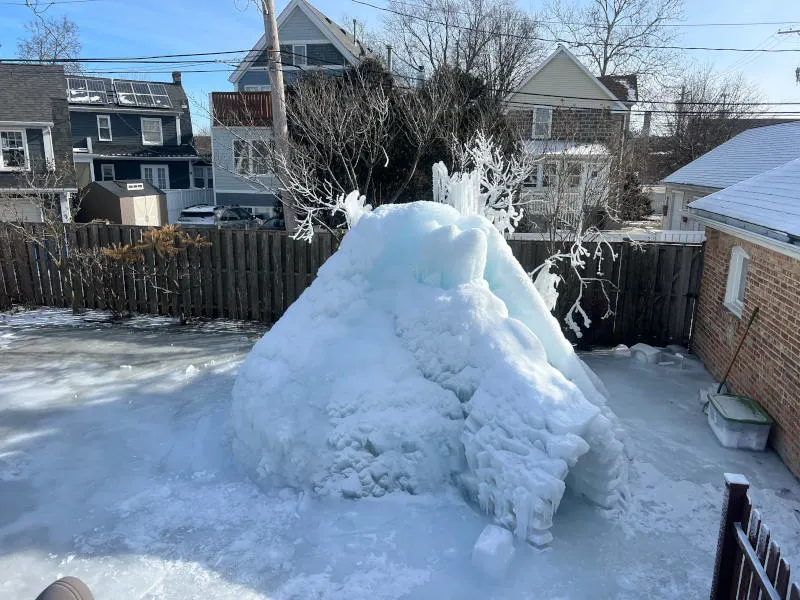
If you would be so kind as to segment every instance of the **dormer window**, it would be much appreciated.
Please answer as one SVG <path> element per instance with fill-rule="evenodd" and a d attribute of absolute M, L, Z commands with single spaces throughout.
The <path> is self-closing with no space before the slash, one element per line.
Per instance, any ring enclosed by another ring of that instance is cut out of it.
<path fill-rule="evenodd" d="M 552 107 L 534 106 L 533 111 L 532 138 L 535 139 L 550 139 L 552 131 Z"/>
<path fill-rule="evenodd" d="M 163 140 L 162 123 L 160 118 L 145 118 L 141 118 L 142 140 L 143 145 L 163 145 Z"/>

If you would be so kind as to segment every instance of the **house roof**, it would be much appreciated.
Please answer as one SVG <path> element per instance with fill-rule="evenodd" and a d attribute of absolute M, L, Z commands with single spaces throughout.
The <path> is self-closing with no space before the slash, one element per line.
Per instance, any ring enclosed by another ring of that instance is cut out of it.
<path fill-rule="evenodd" d="M 629 75 L 608 75 L 596 77 L 598 80 L 622 102 L 633 104 L 638 101 L 638 77 L 634 74 Z"/>
<path fill-rule="evenodd" d="M 54 101 L 66 102 L 66 81 L 62 65 L 13 64 L 0 62 L 0 120 L 19 121 L 41 121 L 54 122 L 58 120 Z M 69 132 L 69 123 L 65 129 Z"/>
<path fill-rule="evenodd" d="M 663 179 L 665 183 L 692 185 L 718 189 L 723 189 L 760 174 L 800 157 L 800 121 L 754 128 L 741 133 L 715 148 Z"/>
<path fill-rule="evenodd" d="M 350 63 L 354 64 L 364 56 L 371 54 L 371 50 L 355 39 L 352 34 L 332 20 L 306 0 L 291 0 L 278 16 L 277 23 L 279 28 L 295 9 L 303 11 Z M 266 35 L 262 35 L 250 51 L 240 63 L 228 79 L 232 83 L 236 83 L 247 70 L 248 66 L 255 64 L 261 54 L 267 47 Z"/>
<path fill-rule="evenodd" d="M 595 83 L 600 95 L 598 98 L 584 98 L 588 100 L 600 100 L 607 99 L 612 101 L 612 109 L 619 111 L 630 111 L 630 102 L 622 102 L 619 97 L 607 87 L 601 78 L 595 77 L 581 61 L 563 45 L 559 44 L 555 50 L 540 64 L 536 68 L 517 88 L 517 89 L 509 94 L 508 99 L 510 99 L 522 90 L 551 62 L 560 55 L 565 56 L 573 62 L 589 79 Z M 555 104 L 562 98 L 554 97 L 552 103 Z M 617 85 L 618 91 L 623 84 L 618 83 Z M 623 76 L 626 77 L 633 77 L 635 80 L 635 76 Z M 563 99 L 570 100 L 569 96 Z M 626 90 L 625 97 L 628 95 Z"/>
<path fill-rule="evenodd" d="M 168 113 L 180 113 L 188 111 L 188 99 L 185 91 L 181 84 L 172 82 L 123 79 L 117 79 L 86 76 L 78 74 L 66 77 L 72 79 L 98 80 L 103 82 L 106 90 L 105 97 L 99 94 L 92 97 L 93 101 L 89 103 L 69 101 L 70 110 L 85 107 L 92 109 L 102 107 L 117 108 L 131 110 L 143 109 Z M 151 107 L 119 104 L 115 101 L 114 82 L 147 83 L 164 85 L 172 107 L 168 108 Z"/>
<path fill-rule="evenodd" d="M 145 180 L 137 180 L 94 181 L 91 185 L 103 188 L 120 198 L 125 197 L 134 197 L 158 195 L 163 193 L 162 191 Z M 127 184 L 142 184 L 142 189 L 134 190 L 127 189 Z"/>
<path fill-rule="evenodd" d="M 692 202 L 688 206 L 690 212 L 723 221 L 743 229 L 750 229 L 754 226 L 783 234 L 791 238 L 800 238 L 800 157 L 779 166 Z"/>
<path fill-rule="evenodd" d="M 557 155 L 562 154 L 572 157 L 608 156 L 609 152 L 608 148 L 603 144 L 595 143 L 581 143 L 573 141 L 555 140 L 530 140 L 525 143 L 525 149 L 527 153 L 537 155 Z"/>

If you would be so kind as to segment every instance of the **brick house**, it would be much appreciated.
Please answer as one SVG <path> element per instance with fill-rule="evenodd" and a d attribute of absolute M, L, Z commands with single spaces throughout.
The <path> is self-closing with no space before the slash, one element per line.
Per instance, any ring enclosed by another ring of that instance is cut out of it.
<path fill-rule="evenodd" d="M 706 229 L 707 238 L 699 301 L 691 347 L 716 379 L 722 377 L 740 340 L 749 315 L 757 305 L 760 311 L 728 380 L 731 391 L 756 398 L 775 421 L 769 441 L 796 476 L 800 476 L 800 157 L 785 164 L 692 202 L 688 207 L 687 217 Z"/>
<path fill-rule="evenodd" d="M 614 76 L 596 77 L 566 48 L 560 45 L 506 100 L 506 114 L 525 144 L 526 151 L 540 159 L 537 172 L 524 184 L 523 196 L 529 199 L 528 213 L 547 214 L 553 204 L 568 206 L 567 213 L 576 218 L 585 207 L 587 196 L 591 195 L 600 210 L 606 207 L 611 191 L 611 172 L 615 159 L 620 156 L 629 126 L 631 106 L 637 101 L 636 76 Z"/>

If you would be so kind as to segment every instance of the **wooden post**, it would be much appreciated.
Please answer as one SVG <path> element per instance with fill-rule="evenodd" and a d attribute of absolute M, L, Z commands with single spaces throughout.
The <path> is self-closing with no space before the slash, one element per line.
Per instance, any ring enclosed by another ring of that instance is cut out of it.
<path fill-rule="evenodd" d="M 725 473 L 726 493 L 722 513 L 715 564 L 710 596 L 710 600 L 728 600 L 735 589 L 737 573 L 735 571 L 737 548 L 736 535 L 733 524 L 742 522 L 746 508 L 749 483 L 745 477 L 741 475 Z"/>

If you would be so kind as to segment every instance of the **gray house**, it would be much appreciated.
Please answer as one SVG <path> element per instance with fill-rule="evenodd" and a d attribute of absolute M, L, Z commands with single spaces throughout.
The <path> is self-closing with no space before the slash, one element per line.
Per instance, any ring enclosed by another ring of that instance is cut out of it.
<path fill-rule="evenodd" d="M 69 106 L 72 136 L 72 149 L 79 188 L 93 181 L 145 180 L 162 190 L 194 188 L 193 165 L 199 159 L 193 145 L 192 125 L 188 100 L 181 83 L 181 73 L 175 72 L 171 83 L 136 81 L 76 76 L 68 77 L 65 85 Z"/>
<path fill-rule="evenodd" d="M 284 81 L 288 86 L 304 71 L 321 70 L 330 74 L 341 74 L 347 66 L 354 65 L 371 52 L 354 37 L 354 31 L 345 29 L 326 16 L 305 0 L 291 0 L 277 18 L 278 29 L 281 46 Z M 269 91 L 270 87 L 267 70 L 266 37 L 262 36 L 228 79 L 238 91 Z"/>
<path fill-rule="evenodd" d="M 41 206 L 44 201 L 52 202 L 54 207 L 66 208 L 71 195 L 77 192 L 71 154 L 70 117 L 64 91 L 66 84 L 63 67 L 50 65 L 0 64 L 0 220 L 41 221 Z"/>
<path fill-rule="evenodd" d="M 661 228 L 669 230 L 693 230 L 701 228 L 702 224 L 697 220 L 687 218 L 684 211 L 690 202 L 766 172 L 800 157 L 800 120 L 750 129 L 739 134 L 676 171 L 664 179 L 666 200 L 666 212 Z"/>

